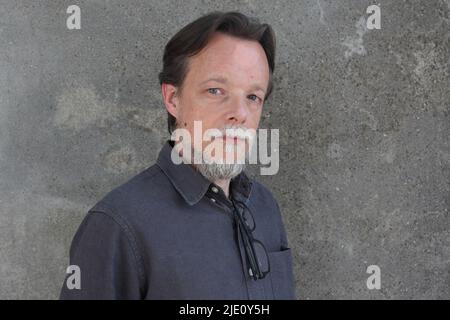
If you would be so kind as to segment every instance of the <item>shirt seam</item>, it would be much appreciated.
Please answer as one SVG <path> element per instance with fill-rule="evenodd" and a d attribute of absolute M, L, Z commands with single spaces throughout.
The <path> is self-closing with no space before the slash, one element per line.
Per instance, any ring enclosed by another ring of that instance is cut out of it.
<path fill-rule="evenodd" d="M 137 241 L 132 228 L 127 221 L 108 205 L 102 202 L 102 206 L 103 206 L 110 211 L 110 213 L 99 209 L 95 209 L 88 211 L 91 213 L 101 213 L 111 218 L 114 222 L 118 224 L 124 232 L 126 238 L 132 250 L 133 255 L 138 271 L 141 284 L 140 285 L 140 292 L 142 297 L 144 289 L 145 277 L 142 256 L 139 252 Z"/>

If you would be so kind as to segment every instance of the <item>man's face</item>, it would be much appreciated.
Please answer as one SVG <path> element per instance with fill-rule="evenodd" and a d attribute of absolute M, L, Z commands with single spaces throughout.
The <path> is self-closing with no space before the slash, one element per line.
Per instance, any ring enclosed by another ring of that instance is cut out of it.
<path fill-rule="evenodd" d="M 177 94 L 175 99 L 177 106 L 177 114 L 173 115 L 177 118 L 177 127 L 187 129 L 194 137 L 194 121 L 202 121 L 202 133 L 211 128 L 223 129 L 229 127 L 237 127 L 256 130 L 258 128 L 265 96 L 269 81 L 269 67 L 265 53 L 261 45 L 256 41 L 245 40 L 217 32 L 206 47 L 199 53 L 189 59 L 188 71 L 183 84 L 182 92 Z M 224 137 L 220 142 L 216 138 L 216 142 L 229 143 L 246 147 L 246 141 L 239 139 L 231 139 Z M 203 144 L 203 150 L 210 143 L 206 140 Z"/>

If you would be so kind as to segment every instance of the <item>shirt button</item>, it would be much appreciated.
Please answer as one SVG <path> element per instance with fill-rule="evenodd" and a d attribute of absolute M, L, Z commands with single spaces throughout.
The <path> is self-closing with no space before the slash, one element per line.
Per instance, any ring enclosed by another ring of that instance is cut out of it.
<path fill-rule="evenodd" d="M 211 201 L 215 203 L 216 201 L 214 198 L 210 198 Z"/>
<path fill-rule="evenodd" d="M 213 186 L 211 189 L 214 193 L 218 193 L 218 191 L 219 191 L 217 187 Z"/>

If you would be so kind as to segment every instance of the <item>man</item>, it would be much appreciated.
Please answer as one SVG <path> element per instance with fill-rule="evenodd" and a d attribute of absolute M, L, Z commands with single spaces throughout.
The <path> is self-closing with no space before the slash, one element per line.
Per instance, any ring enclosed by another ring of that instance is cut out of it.
<path fill-rule="evenodd" d="M 191 23 L 178 32 L 168 43 L 165 49 L 160 80 L 164 102 L 168 115 L 169 132 L 183 130 L 193 136 L 195 132 L 195 122 L 199 121 L 202 127 L 202 134 L 209 129 L 216 129 L 216 138 L 192 146 L 182 139 L 167 142 L 160 151 L 157 163 L 110 192 L 89 211 L 74 237 L 70 252 L 70 264 L 80 268 L 79 287 L 68 286 L 69 275 L 62 289 L 60 299 L 295 299 L 291 252 L 277 202 L 264 186 L 250 179 L 244 172 L 242 163 L 222 161 L 230 153 L 238 158 L 243 146 L 246 158 L 253 142 L 229 129 L 257 130 L 263 105 L 271 91 L 275 52 L 275 39 L 271 27 L 236 12 L 213 12 Z M 214 153 L 214 162 L 202 152 L 213 142 L 219 146 Z M 193 161 L 199 153 L 205 156 L 200 164 Z M 180 156 L 182 164 L 175 163 L 176 156 Z M 219 142 L 227 142 L 222 150 Z"/>

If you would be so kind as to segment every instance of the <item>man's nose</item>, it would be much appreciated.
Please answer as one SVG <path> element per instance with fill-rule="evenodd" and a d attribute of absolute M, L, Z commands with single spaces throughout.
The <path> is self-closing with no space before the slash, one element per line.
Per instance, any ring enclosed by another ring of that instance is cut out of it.
<path fill-rule="evenodd" d="M 245 124 L 249 115 L 249 111 L 247 103 L 247 99 L 239 97 L 234 97 L 236 98 L 232 99 L 228 114 L 227 115 L 227 119 L 229 123 L 234 124 Z"/>

